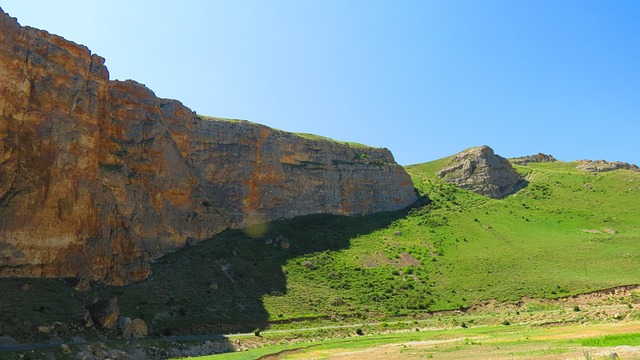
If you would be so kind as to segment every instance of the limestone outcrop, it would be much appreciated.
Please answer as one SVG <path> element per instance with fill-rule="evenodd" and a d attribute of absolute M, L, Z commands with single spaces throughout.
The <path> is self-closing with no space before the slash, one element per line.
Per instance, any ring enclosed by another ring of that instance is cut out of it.
<path fill-rule="evenodd" d="M 533 155 L 514 158 L 510 158 L 509 161 L 513 164 L 525 165 L 528 163 L 543 163 L 554 162 L 559 161 L 551 155 L 540 153 L 537 154 Z"/>
<path fill-rule="evenodd" d="M 0 10 L 0 276 L 61 277 L 77 276 L 113 284 L 123 284 L 145 278 L 150 272 L 149 261 L 177 248 L 209 238 L 225 229 L 245 227 L 257 223 L 316 213 L 358 215 L 404 208 L 417 198 L 410 178 L 388 150 L 303 137 L 245 121 L 230 121 L 199 116 L 178 101 L 158 98 L 144 85 L 131 81 L 110 81 L 103 59 L 87 48 L 41 30 L 23 26 Z"/>
<path fill-rule="evenodd" d="M 636 165 L 625 162 L 621 162 L 617 161 L 610 162 L 603 160 L 583 160 L 578 162 L 581 164 L 576 167 L 580 170 L 583 170 L 589 172 L 604 172 L 618 170 L 622 169 L 623 170 L 640 171 L 640 168 Z"/>
<path fill-rule="evenodd" d="M 438 175 L 445 181 L 473 192 L 493 198 L 498 199 L 514 193 L 526 186 L 526 182 L 513 168 L 507 159 L 494 154 L 494 152 L 489 146 L 481 146 L 468 149 L 454 156 L 446 166 L 438 171 Z"/>

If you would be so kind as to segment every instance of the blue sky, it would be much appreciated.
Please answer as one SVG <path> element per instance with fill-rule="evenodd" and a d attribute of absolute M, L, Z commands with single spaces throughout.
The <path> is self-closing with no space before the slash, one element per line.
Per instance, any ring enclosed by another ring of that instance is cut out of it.
<path fill-rule="evenodd" d="M 35 26 L 88 46 L 93 52 L 105 57 L 112 79 L 133 79 L 145 84 L 161 97 L 178 99 L 200 114 L 250 120 L 288 131 L 313 133 L 341 140 L 354 141 L 390 149 L 399 163 L 405 165 L 437 159 L 476 145 L 491 145 L 498 154 L 509 157 L 544 152 L 566 161 L 589 158 L 640 163 L 640 1 L 450 0 L 387 0 L 258 0 L 148 1 L 144 0 L 62 1 L 0 0 L 0 6 L 23 25 Z"/>

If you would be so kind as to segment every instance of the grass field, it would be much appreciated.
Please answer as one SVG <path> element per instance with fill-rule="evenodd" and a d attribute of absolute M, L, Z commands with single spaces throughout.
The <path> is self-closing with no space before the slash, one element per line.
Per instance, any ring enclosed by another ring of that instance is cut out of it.
<path fill-rule="evenodd" d="M 628 322 L 627 323 L 579 325 L 572 324 L 560 326 L 540 327 L 525 325 L 499 326 L 488 326 L 473 328 L 410 331 L 369 335 L 309 342 L 304 341 L 255 349 L 247 351 L 209 356 L 198 358 L 205 360 L 303 359 L 437 359 L 628 359 L 640 359 L 640 347 L 631 347 L 639 344 L 627 341 L 631 339 L 637 341 L 637 333 L 627 333 L 640 328 L 640 322 Z M 601 339 L 615 339 L 619 341 L 602 341 Z M 604 336 L 597 336 L 602 333 L 613 334 Z"/>
<path fill-rule="evenodd" d="M 601 347 L 624 346 L 640 346 L 640 333 L 628 333 L 626 334 L 615 334 L 592 338 L 585 339 L 580 342 L 584 346 Z M 640 330 L 640 326 L 638 326 L 637 330 Z"/>

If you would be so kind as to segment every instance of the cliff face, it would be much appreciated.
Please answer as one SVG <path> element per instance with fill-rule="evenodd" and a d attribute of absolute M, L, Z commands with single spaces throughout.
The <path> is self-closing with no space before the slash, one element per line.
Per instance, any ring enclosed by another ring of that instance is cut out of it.
<path fill-rule="evenodd" d="M 148 277 L 150 260 L 190 242 L 206 239 L 228 228 L 245 227 L 256 223 L 315 213 L 357 215 L 404 208 L 416 199 L 410 178 L 395 161 L 388 150 L 353 146 L 331 141 L 309 139 L 248 122 L 215 120 L 200 117 L 177 101 L 157 98 L 152 91 L 133 81 L 110 81 L 103 59 L 86 48 L 44 31 L 22 26 L 0 10 L 0 276 L 66 277 L 79 275 L 114 284 L 122 284 Z"/>

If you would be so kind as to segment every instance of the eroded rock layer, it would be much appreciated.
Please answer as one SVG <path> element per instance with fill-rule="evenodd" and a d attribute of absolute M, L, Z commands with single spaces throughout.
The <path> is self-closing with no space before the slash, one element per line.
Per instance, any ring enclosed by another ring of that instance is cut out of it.
<path fill-rule="evenodd" d="M 22 26 L 0 10 L 0 276 L 66 277 L 79 275 L 113 284 L 121 284 L 145 278 L 149 273 L 149 260 L 192 242 L 206 239 L 228 228 L 244 227 L 256 223 L 315 213 L 357 215 L 404 208 L 416 199 L 410 178 L 386 149 L 353 146 L 331 141 L 309 139 L 248 122 L 216 120 L 200 117 L 177 101 L 157 98 L 151 90 L 133 81 L 110 81 L 104 59 L 90 52 L 87 48 L 41 30 Z"/>
<path fill-rule="evenodd" d="M 540 153 L 537 154 L 533 155 L 514 158 L 509 159 L 509 162 L 513 164 L 523 165 L 527 165 L 529 163 L 543 163 L 554 162 L 559 161 L 551 155 Z"/>
<path fill-rule="evenodd" d="M 640 171 L 640 169 L 637 165 L 618 161 L 610 162 L 603 160 L 582 160 L 577 162 L 581 165 L 576 166 L 579 170 L 583 170 L 589 172 L 604 172 L 618 170 L 623 170 Z"/>

